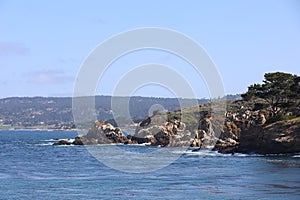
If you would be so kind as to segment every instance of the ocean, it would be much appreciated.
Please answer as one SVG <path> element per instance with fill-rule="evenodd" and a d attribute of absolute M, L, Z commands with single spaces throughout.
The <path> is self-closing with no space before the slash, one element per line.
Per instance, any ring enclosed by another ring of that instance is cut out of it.
<path fill-rule="evenodd" d="M 141 173 L 130 173 L 108 167 L 93 156 L 85 146 L 52 146 L 55 140 L 63 138 L 73 138 L 77 135 L 77 131 L 13 130 L 11 131 L 0 131 L 0 199 L 78 199 L 257 199 L 300 199 L 300 156 L 269 156 L 237 154 L 233 155 L 223 155 L 216 152 L 202 150 L 198 152 L 181 152 L 178 159 L 163 168 L 149 172 Z M 144 147 L 132 145 L 125 145 L 120 148 L 137 153 L 148 149 L 155 151 L 153 147 Z M 116 155 L 122 165 L 124 154 Z M 174 150 L 174 154 L 179 153 Z"/>

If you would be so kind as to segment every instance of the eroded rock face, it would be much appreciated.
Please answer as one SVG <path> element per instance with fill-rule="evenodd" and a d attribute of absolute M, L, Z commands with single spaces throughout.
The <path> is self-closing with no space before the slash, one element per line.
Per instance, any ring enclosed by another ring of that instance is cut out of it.
<path fill-rule="evenodd" d="M 217 150 L 219 153 L 228 154 L 232 154 L 236 152 L 237 152 L 237 147 L 238 149 L 239 142 L 236 141 L 236 140 L 229 138 L 228 138 L 225 140 L 219 139 L 216 143 L 216 144 L 213 150 Z"/>
<path fill-rule="evenodd" d="M 112 124 L 108 124 L 101 122 L 96 122 L 94 128 L 90 129 L 87 135 L 83 136 L 82 140 L 84 144 L 98 144 L 117 143 L 124 143 L 127 141 L 127 137 L 125 136 L 120 128 L 117 128 L 111 125 Z"/>
<path fill-rule="evenodd" d="M 86 135 L 77 136 L 74 141 L 75 142 L 70 142 L 70 144 L 77 145 L 95 145 L 99 144 L 120 143 L 125 143 L 129 140 L 128 139 L 123 133 L 121 129 L 115 127 L 110 124 L 101 122 L 95 122 L 94 126 L 90 129 Z M 68 143 L 64 140 L 60 140 L 59 142 L 55 143 L 55 145 L 68 145 Z"/>
<path fill-rule="evenodd" d="M 288 120 L 286 121 L 279 122 L 264 126 L 258 127 L 254 127 L 242 133 L 240 139 L 240 144 L 238 148 L 238 152 L 245 153 L 271 154 L 286 154 L 300 152 L 300 120 Z"/>
<path fill-rule="evenodd" d="M 197 147 L 203 149 L 212 149 L 215 145 L 218 140 L 219 137 L 224 124 L 219 124 L 218 120 L 212 118 L 211 114 L 207 112 L 200 112 L 200 118 L 198 127 L 195 131 L 195 133 L 194 138 L 191 139 L 190 146 L 193 147 Z"/>
<path fill-rule="evenodd" d="M 140 138 L 147 138 L 149 142 L 150 142 L 152 146 L 163 146 L 161 147 L 170 146 L 181 146 L 186 145 L 189 143 L 190 137 L 187 137 L 187 135 L 191 135 L 189 131 L 185 130 L 185 124 L 180 121 L 180 118 L 173 118 L 170 120 L 167 115 L 161 114 L 153 116 L 150 121 L 149 118 L 146 122 L 145 120 L 140 123 L 135 132 L 135 137 Z M 183 143 L 182 140 L 186 140 Z"/>
<path fill-rule="evenodd" d="M 222 153 L 245 153 L 249 154 L 253 153 L 258 154 L 290 154 L 300 152 L 300 119 L 298 118 L 291 120 L 281 121 L 269 124 L 266 124 L 267 120 L 267 115 L 265 111 L 256 111 L 249 114 L 248 119 L 242 118 L 237 118 L 232 121 L 227 120 L 225 123 L 224 129 L 214 149 Z"/>
<path fill-rule="evenodd" d="M 127 142 L 123 143 L 126 144 L 138 144 L 151 143 L 152 138 L 148 137 L 138 137 L 130 135 L 128 135 L 127 138 L 128 139 Z"/>

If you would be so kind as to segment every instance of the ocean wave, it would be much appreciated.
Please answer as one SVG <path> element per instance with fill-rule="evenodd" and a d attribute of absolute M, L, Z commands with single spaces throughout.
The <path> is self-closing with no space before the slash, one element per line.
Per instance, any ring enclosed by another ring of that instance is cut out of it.
<path fill-rule="evenodd" d="M 49 142 L 45 143 L 35 144 L 35 146 L 51 146 L 55 143 L 53 142 Z"/>
<path fill-rule="evenodd" d="M 147 143 L 135 144 L 127 144 L 125 145 L 132 146 L 151 146 L 151 142 Z"/>
<path fill-rule="evenodd" d="M 219 157 L 253 157 L 262 156 L 264 155 L 254 154 L 246 154 L 240 153 L 230 154 L 226 154 L 218 153 L 217 151 L 207 150 L 206 150 L 188 149 L 186 150 L 175 151 L 172 153 L 181 154 L 195 156 L 202 156 Z"/>
<path fill-rule="evenodd" d="M 56 142 L 60 140 L 60 139 L 57 138 L 53 139 L 55 138 L 51 139 L 41 140 L 41 142 Z"/>

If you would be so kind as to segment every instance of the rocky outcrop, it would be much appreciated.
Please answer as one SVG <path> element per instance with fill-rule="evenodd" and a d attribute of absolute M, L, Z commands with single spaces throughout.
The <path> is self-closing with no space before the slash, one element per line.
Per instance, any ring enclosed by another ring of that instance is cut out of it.
<path fill-rule="evenodd" d="M 90 129 L 86 135 L 77 136 L 73 142 L 71 142 L 67 140 L 61 140 L 53 144 L 56 145 L 72 145 L 70 144 L 77 145 L 94 145 L 99 144 L 120 143 L 126 143 L 129 139 L 125 136 L 120 128 L 117 128 L 108 123 L 99 122 L 95 122 L 95 123 L 91 129 Z"/>
<path fill-rule="evenodd" d="M 221 139 L 217 140 L 217 141 L 213 149 L 214 150 L 218 151 L 219 153 L 228 154 L 232 154 L 236 153 L 238 148 L 239 142 L 236 141 L 236 140 L 229 138 L 228 138 L 224 140 Z"/>
<path fill-rule="evenodd" d="M 154 146 L 169 147 L 173 147 L 177 146 L 184 147 L 197 147 L 200 149 L 212 149 L 221 153 L 246 153 L 269 154 L 287 154 L 300 152 L 300 118 L 272 123 L 268 123 L 269 115 L 268 111 L 260 110 L 252 111 L 248 109 L 241 109 L 236 112 L 227 112 L 225 119 L 217 121 L 218 116 L 212 117 L 208 111 L 200 111 L 200 113 L 195 113 L 196 125 L 191 123 L 186 119 L 181 119 L 181 113 L 159 113 L 142 121 L 137 127 L 134 135 L 124 135 L 121 129 L 113 126 L 111 124 L 100 122 L 96 122 L 86 135 L 76 137 L 75 140 L 60 140 L 54 145 L 91 145 L 115 143 L 130 144 L 146 144 Z"/>
<path fill-rule="evenodd" d="M 300 152 L 300 118 L 296 118 L 296 119 L 277 122 L 264 126 L 260 126 L 251 128 L 242 132 L 240 139 L 239 137 L 240 143 L 238 147 L 237 152 L 244 153 L 272 154 L 288 154 L 293 153 Z"/>
<path fill-rule="evenodd" d="M 157 114 L 153 116 L 152 115 L 151 119 L 148 118 L 140 123 L 135 132 L 135 137 L 140 138 L 144 138 L 153 146 L 163 146 L 161 147 L 170 146 L 184 146 L 189 145 L 190 141 L 190 137 L 191 133 L 186 129 L 186 125 L 181 121 L 180 117 L 176 116 L 171 117 L 166 114 Z"/>
<path fill-rule="evenodd" d="M 226 122 L 222 133 L 213 150 L 215 150 L 221 153 L 242 153 L 253 154 L 251 153 L 260 154 L 289 154 L 296 153 L 300 152 L 300 118 L 289 120 L 280 121 L 273 123 L 267 124 L 267 114 L 262 111 L 255 111 L 247 121 L 243 118 L 238 118 L 230 122 Z"/>
<path fill-rule="evenodd" d="M 195 136 L 191 141 L 190 146 L 193 147 L 198 147 L 203 149 L 210 148 L 212 147 L 217 139 L 215 136 L 215 132 L 214 132 L 212 120 L 210 114 L 206 114 L 202 119 L 200 119 L 198 128 L 199 129 L 195 130 Z"/>
<path fill-rule="evenodd" d="M 95 122 L 94 126 L 88 131 L 87 135 L 82 136 L 81 140 L 83 144 L 88 145 L 102 144 L 117 143 L 124 143 L 127 141 L 127 137 L 125 136 L 120 128 L 115 127 L 108 123 L 99 122 Z"/>
<path fill-rule="evenodd" d="M 61 139 L 63 140 L 59 140 L 59 141 L 54 143 L 53 145 L 72 145 L 73 143 L 73 141 L 66 139 Z"/>

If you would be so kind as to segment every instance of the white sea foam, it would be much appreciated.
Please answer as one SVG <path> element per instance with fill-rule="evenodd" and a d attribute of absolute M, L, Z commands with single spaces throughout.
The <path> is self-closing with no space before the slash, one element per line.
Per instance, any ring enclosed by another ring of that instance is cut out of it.
<path fill-rule="evenodd" d="M 172 153 L 177 154 L 191 155 L 204 156 L 216 156 L 223 155 L 218 153 L 219 152 L 208 150 L 203 150 L 195 151 L 188 149 L 189 150 L 183 149 L 178 150 L 172 151 Z"/>
<path fill-rule="evenodd" d="M 59 139 L 49 139 L 45 140 L 40 140 L 43 142 L 55 142 L 61 140 Z"/>
<path fill-rule="evenodd" d="M 36 146 L 51 146 L 55 143 L 53 142 L 48 142 L 46 143 L 36 144 Z"/>
<path fill-rule="evenodd" d="M 218 153 L 213 151 L 209 151 L 203 150 L 202 152 L 201 150 L 199 151 L 192 152 L 194 151 L 188 151 L 185 153 L 183 154 L 192 155 L 207 156 L 211 156 L 213 157 L 218 156 Z"/>
<path fill-rule="evenodd" d="M 189 149 L 187 150 L 179 150 L 172 152 L 177 154 L 192 155 L 203 156 L 220 157 L 252 157 L 261 156 L 263 155 L 253 154 L 244 154 L 240 153 L 230 154 L 225 154 L 219 153 L 216 151 L 207 150 L 203 150 L 193 151 L 198 149 Z"/>
<path fill-rule="evenodd" d="M 126 145 L 133 146 L 150 146 L 151 144 L 151 142 L 147 143 L 137 144 L 128 144 Z"/>

